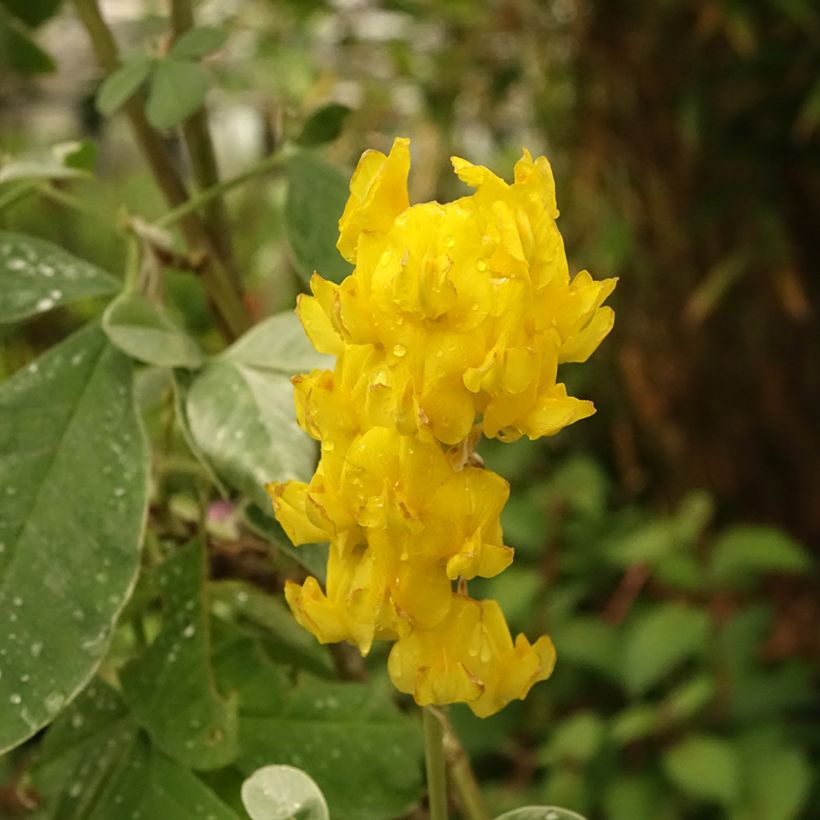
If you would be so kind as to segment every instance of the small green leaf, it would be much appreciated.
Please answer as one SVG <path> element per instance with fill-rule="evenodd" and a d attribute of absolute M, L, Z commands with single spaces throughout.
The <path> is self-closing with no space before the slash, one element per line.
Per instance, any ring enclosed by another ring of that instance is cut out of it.
<path fill-rule="evenodd" d="M 16 233 L 0 232 L 0 322 L 13 322 L 79 299 L 114 294 L 120 289 L 119 281 L 101 269 L 68 253 L 50 242 Z"/>
<path fill-rule="evenodd" d="M 562 659 L 562 663 L 568 663 L 593 669 L 608 677 L 617 679 L 620 673 L 622 660 L 621 637 L 615 627 L 593 616 L 578 616 L 555 630 L 552 636 L 558 653 Z"/>
<path fill-rule="evenodd" d="M 348 182 L 344 174 L 335 167 L 325 162 L 312 153 L 300 152 L 291 157 L 287 165 L 288 189 L 284 215 L 287 235 L 298 273 L 306 283 L 315 270 L 326 279 L 339 282 L 352 271 L 352 266 L 335 250 L 338 237 L 338 222 L 344 209 L 348 194 Z"/>
<path fill-rule="evenodd" d="M 600 750 L 605 738 L 605 723 L 601 717 L 592 712 L 580 712 L 571 716 L 556 726 L 549 740 L 539 753 L 539 760 L 546 765 L 567 762 L 583 764 L 592 759 Z"/>
<path fill-rule="evenodd" d="M 51 56 L 34 42 L 23 25 L 14 19 L 0 19 L 0 68 L 7 69 L 25 74 L 47 73 L 55 70 L 56 66 Z"/>
<path fill-rule="evenodd" d="M 665 805 L 663 791 L 656 778 L 646 775 L 631 776 L 622 772 L 607 785 L 604 801 L 605 816 L 611 818 L 624 818 L 624 820 L 658 820 L 663 816 L 662 807 Z"/>
<path fill-rule="evenodd" d="M 494 820 L 586 820 L 583 816 L 572 811 L 554 806 L 528 806 L 516 809 L 498 816 Z"/>
<path fill-rule="evenodd" d="M 610 729 L 611 737 L 617 744 L 622 745 L 628 744 L 646 737 L 654 733 L 662 720 L 658 706 L 647 704 L 636 704 L 625 709 L 614 716 Z"/>
<path fill-rule="evenodd" d="M 288 376 L 222 360 L 209 364 L 194 380 L 187 395 L 186 412 L 194 442 L 220 475 L 229 483 L 255 501 L 262 510 L 270 509 L 270 501 L 264 488 L 267 482 L 294 479 L 307 480 L 312 473 L 316 455 L 316 445 L 298 426 L 295 419 L 292 385 Z"/>
<path fill-rule="evenodd" d="M 812 564 L 810 556 L 800 544 L 779 529 L 763 526 L 738 526 L 727 531 L 717 539 L 713 549 L 709 570 L 711 580 L 715 585 L 742 586 L 762 575 L 771 572 L 787 574 L 802 574 L 810 570 Z"/>
<path fill-rule="evenodd" d="M 93 173 L 97 157 L 97 145 L 92 139 L 85 139 L 60 143 L 54 146 L 52 151 L 64 167 L 88 173 Z"/>
<path fill-rule="evenodd" d="M 737 753 L 734 747 L 724 739 L 702 735 L 688 737 L 663 753 L 662 761 L 663 769 L 670 781 L 685 793 L 695 798 L 722 803 L 727 806 L 735 805 L 740 795 L 740 774 Z"/>
<path fill-rule="evenodd" d="M 627 690 L 634 695 L 642 694 L 683 661 L 694 655 L 701 653 L 705 648 L 708 631 L 708 617 L 705 612 L 675 603 L 656 605 L 637 620 L 627 638 L 623 658 L 623 675 Z"/>
<path fill-rule="evenodd" d="M 173 44 L 169 52 L 172 57 L 178 59 L 198 59 L 216 51 L 222 47 L 228 38 L 228 31 L 212 27 L 203 26 L 192 28 L 184 32 Z"/>
<path fill-rule="evenodd" d="M 606 556 L 616 565 L 625 568 L 637 563 L 655 565 L 673 552 L 677 544 L 675 521 L 670 518 L 658 518 L 647 522 L 624 535 L 619 535 L 606 544 Z"/>
<path fill-rule="evenodd" d="M 170 367 L 198 368 L 204 361 L 203 355 L 196 342 L 144 296 L 134 293 L 125 293 L 110 303 L 103 316 L 103 328 L 113 344 L 134 358 L 149 364 Z"/>
<path fill-rule="evenodd" d="M 350 108 L 342 104 L 333 102 L 323 106 L 312 112 L 304 124 L 301 132 L 296 140 L 297 144 L 307 147 L 316 146 L 331 142 L 341 134 L 345 121 L 351 112 Z"/>
<path fill-rule="evenodd" d="M 243 782 L 241 793 L 243 803 L 252 820 L 292 820 L 297 817 L 301 820 L 329 820 L 330 815 L 326 801 L 315 781 L 303 771 L 294 767 L 285 765 L 269 765 L 256 771 Z"/>
<path fill-rule="evenodd" d="M 105 652 L 114 622 L 132 591 L 136 579 L 148 496 L 148 451 L 134 405 L 131 362 L 111 345 L 98 327 L 88 326 L 61 343 L 0 386 L 0 607 L 7 625 L 0 633 L 0 705 L 0 752 L 15 746 L 50 722 L 90 679 Z"/>
<path fill-rule="evenodd" d="M 90 176 L 88 170 L 67 164 L 52 152 L 50 155 L 7 159 L 0 157 L 0 184 L 15 183 L 26 180 L 33 182 L 37 181 L 85 178 Z"/>
<path fill-rule="evenodd" d="M 665 700 L 662 708 L 665 718 L 677 722 L 683 722 L 695 716 L 711 702 L 715 693 L 715 682 L 712 676 L 703 674 L 693 678 L 682 684 L 670 693 Z"/>
<path fill-rule="evenodd" d="M 55 15 L 62 4 L 63 0 L 2 0 L 0 4 L 6 8 L 9 12 L 29 26 L 37 27 Z"/>
<path fill-rule="evenodd" d="M 148 55 L 138 54 L 129 58 L 118 68 L 109 75 L 101 85 L 96 95 L 96 105 L 99 112 L 106 116 L 110 116 L 127 102 L 147 79 L 154 65 L 154 59 Z"/>
<path fill-rule="evenodd" d="M 273 518 L 269 498 L 264 511 L 254 504 L 248 505 L 245 519 L 248 526 L 257 534 L 264 538 L 278 550 L 288 555 L 321 582 L 325 583 L 328 554 L 328 544 L 304 544 L 294 547 L 276 520 Z"/>
<path fill-rule="evenodd" d="M 151 78 L 146 114 L 152 125 L 162 129 L 174 127 L 179 124 L 194 112 L 203 104 L 209 85 L 209 77 L 200 64 L 190 61 L 168 57 L 156 63 Z"/>
<path fill-rule="evenodd" d="M 332 369 L 333 357 L 317 353 L 305 334 L 304 330 L 295 313 L 288 311 L 268 317 L 253 327 L 221 355 L 222 359 L 263 370 L 290 375 L 308 372 L 314 369 Z"/>
<path fill-rule="evenodd" d="M 754 820 L 797 820 L 801 817 L 806 817 L 807 802 L 812 788 L 813 774 L 812 767 L 804 752 L 777 733 L 763 729 L 750 731 L 740 738 L 738 745 L 742 772 L 744 799 L 743 803 L 748 809 L 748 817 Z"/>
<path fill-rule="evenodd" d="M 210 645 L 205 593 L 205 556 L 201 544 L 193 542 L 174 553 L 158 570 L 158 581 L 163 597 L 163 626 L 153 644 L 139 657 L 126 666 L 121 675 L 124 696 L 136 719 L 163 751 L 184 765 L 197 769 L 211 769 L 228 765 L 237 755 L 237 714 L 235 698 L 224 699 L 214 688 L 210 663 Z"/>

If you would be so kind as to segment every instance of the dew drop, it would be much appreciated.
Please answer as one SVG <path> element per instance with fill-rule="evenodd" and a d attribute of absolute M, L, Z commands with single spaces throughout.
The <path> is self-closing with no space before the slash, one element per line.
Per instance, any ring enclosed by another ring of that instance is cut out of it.
<path fill-rule="evenodd" d="M 395 344 L 392 351 L 395 356 L 401 358 L 405 356 L 407 352 L 407 350 L 405 346 L 401 344 Z"/>
<path fill-rule="evenodd" d="M 15 693 L 10 696 L 9 700 L 11 704 L 16 705 L 21 705 L 22 699 L 21 695 Z"/>

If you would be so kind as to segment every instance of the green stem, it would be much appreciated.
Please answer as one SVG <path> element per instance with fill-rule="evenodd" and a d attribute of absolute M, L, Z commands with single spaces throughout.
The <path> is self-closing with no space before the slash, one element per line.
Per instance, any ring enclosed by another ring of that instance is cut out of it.
<path fill-rule="evenodd" d="M 16 184 L 9 185 L 5 191 L 0 196 L 0 210 L 10 206 L 16 202 L 26 197 L 35 191 L 38 183 L 30 181 L 21 181 Z"/>
<path fill-rule="evenodd" d="M 37 190 L 41 196 L 65 207 L 90 217 L 109 226 L 116 232 L 122 232 L 122 228 L 118 220 L 112 220 L 112 215 L 110 211 L 102 211 L 85 201 L 51 185 L 47 184 L 40 186 Z"/>
<path fill-rule="evenodd" d="M 190 211 L 179 223 L 191 252 L 202 255 L 207 260 L 202 270 L 204 284 L 213 310 L 219 325 L 229 340 L 238 337 L 250 324 L 242 299 L 229 274 L 219 258 L 206 226 L 197 213 Z M 188 201 L 188 192 L 172 160 L 161 135 L 148 121 L 144 109 L 144 94 L 138 92 L 124 106 L 137 142 L 148 163 L 154 177 L 170 207 L 175 208 Z M 120 66 L 119 51 L 111 31 L 101 14 L 97 0 L 73 0 L 80 19 L 88 33 L 100 65 L 110 74 Z"/>
<path fill-rule="evenodd" d="M 430 820 L 447 820 L 448 816 L 447 806 L 446 775 L 443 739 L 444 736 L 441 715 L 435 707 L 428 706 L 423 709 L 423 722 L 425 741 L 427 782 Z"/>
<path fill-rule="evenodd" d="M 158 227 L 167 227 L 173 224 L 190 213 L 197 210 L 204 204 L 257 176 L 261 175 L 275 169 L 281 165 L 283 160 L 281 154 L 276 154 L 265 158 L 251 166 L 247 170 L 236 176 L 193 194 L 190 199 L 181 205 L 167 212 L 153 223 Z"/>
<path fill-rule="evenodd" d="M 490 820 L 490 815 L 484 801 L 468 757 L 462 746 L 452 725 L 444 714 L 442 720 L 444 735 L 444 744 L 447 762 L 447 768 L 456 801 L 461 811 L 464 820 Z"/>
<path fill-rule="evenodd" d="M 206 110 L 203 105 L 182 123 L 182 132 L 187 149 L 196 186 L 200 190 L 211 188 L 219 183 L 219 171 Z M 218 195 L 207 202 L 203 210 L 204 218 L 222 262 L 230 274 L 236 289 L 241 292 L 242 284 L 233 249 L 228 212 L 223 198 Z M 171 20 L 175 39 L 195 25 L 194 13 L 191 0 L 171 0 Z"/>

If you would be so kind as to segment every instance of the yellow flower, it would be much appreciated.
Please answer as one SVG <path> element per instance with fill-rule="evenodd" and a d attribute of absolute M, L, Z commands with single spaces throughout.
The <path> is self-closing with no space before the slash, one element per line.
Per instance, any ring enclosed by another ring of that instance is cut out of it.
<path fill-rule="evenodd" d="M 389 156 L 368 151 L 351 182 L 351 196 L 340 222 L 339 248 L 357 267 L 339 286 L 315 276 L 310 284 L 314 295 L 300 298 L 299 315 L 318 350 L 340 356 L 340 368 L 349 357 L 370 362 L 351 392 L 363 426 L 384 424 L 454 445 L 468 435 L 478 417 L 485 435 L 511 440 L 525 434 L 531 438 L 550 435 L 595 411 L 591 403 L 568 396 L 556 373 L 559 362 L 585 361 L 611 329 L 614 317 L 610 308 L 601 305 L 617 283 L 614 279 L 597 282 L 585 271 L 570 279 L 561 236 L 557 228 L 554 183 L 546 158 L 533 159 L 526 151 L 516 167 L 512 186 L 486 169 L 454 157 L 456 174 L 477 192 L 445 205 L 429 203 L 408 207 L 406 179 L 409 168 L 408 140 L 396 140 Z"/>
<path fill-rule="evenodd" d="M 413 695 L 416 702 L 422 705 L 465 702 L 478 717 L 486 717 L 498 711 L 513 699 L 524 699 L 533 684 L 549 677 L 555 664 L 555 650 L 549 638 L 544 635 L 531 645 L 524 635 L 518 635 L 514 643 L 500 608 L 495 600 L 477 601 L 462 595 L 455 595 L 446 621 L 432 629 L 415 629 L 397 640 L 389 655 L 388 668 L 391 679 L 399 690 Z"/>
<path fill-rule="evenodd" d="M 329 542 L 326 589 L 314 578 L 287 584 L 284 594 L 298 621 L 322 642 L 351 641 L 366 655 L 375 639 L 394 641 L 387 666 L 395 686 L 422 704 L 464 702 L 480 717 L 492 714 L 551 674 L 556 655 L 549 637 L 513 639 L 497 602 L 472 600 L 465 592 L 470 578 L 495 576 L 512 563 L 513 550 L 504 544 L 499 517 L 510 493 L 506 480 L 480 466 L 472 451 L 481 434 L 506 440 L 551 435 L 594 412 L 591 402 L 569 396 L 557 373 L 561 363 L 585 361 L 611 329 L 614 315 L 604 303 L 617 281 L 596 281 L 584 270 L 571 279 L 557 220 L 554 180 L 547 159 L 524 153 L 509 184 L 485 168 L 454 157 L 455 173 L 475 192 L 450 203 L 408 204 L 409 141 L 397 138 L 389 155 L 368 151 L 351 179 L 351 194 L 340 221 L 339 250 L 356 268 L 338 285 L 313 275 L 310 294 L 299 297 L 296 311 L 316 350 L 337 357 L 334 370 L 317 370 L 294 379 L 297 422 L 321 444 L 321 458 L 311 482 L 274 483 L 268 486 L 277 519 L 293 543 Z"/>

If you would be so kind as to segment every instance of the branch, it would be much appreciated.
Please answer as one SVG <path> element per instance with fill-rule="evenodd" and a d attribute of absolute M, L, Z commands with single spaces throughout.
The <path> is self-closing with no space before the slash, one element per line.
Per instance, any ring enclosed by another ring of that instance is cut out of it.
<path fill-rule="evenodd" d="M 238 337 L 250 324 L 243 302 L 228 273 L 220 260 L 206 227 L 199 216 L 193 210 L 180 220 L 180 227 L 192 254 L 202 254 L 207 260 L 202 272 L 203 280 L 212 308 L 223 331 L 229 339 Z M 156 181 L 170 206 L 175 208 L 188 201 L 188 192 L 171 159 L 161 135 L 150 125 L 144 112 L 144 96 L 139 92 L 126 103 L 125 108 L 137 142 L 149 165 Z M 120 66 L 119 51 L 111 31 L 102 16 L 96 0 L 73 0 L 76 10 L 89 35 L 99 63 L 109 74 Z"/>
<path fill-rule="evenodd" d="M 211 189 L 219 183 L 219 171 L 206 110 L 203 105 L 182 123 L 183 136 L 191 163 L 192 171 L 198 190 Z M 241 294 L 242 288 L 241 279 L 233 250 L 228 212 L 223 198 L 218 193 L 204 208 L 205 221 L 221 259 L 230 274 L 235 287 Z M 171 20 L 175 39 L 195 25 L 193 10 L 191 0 L 171 0 Z"/>

